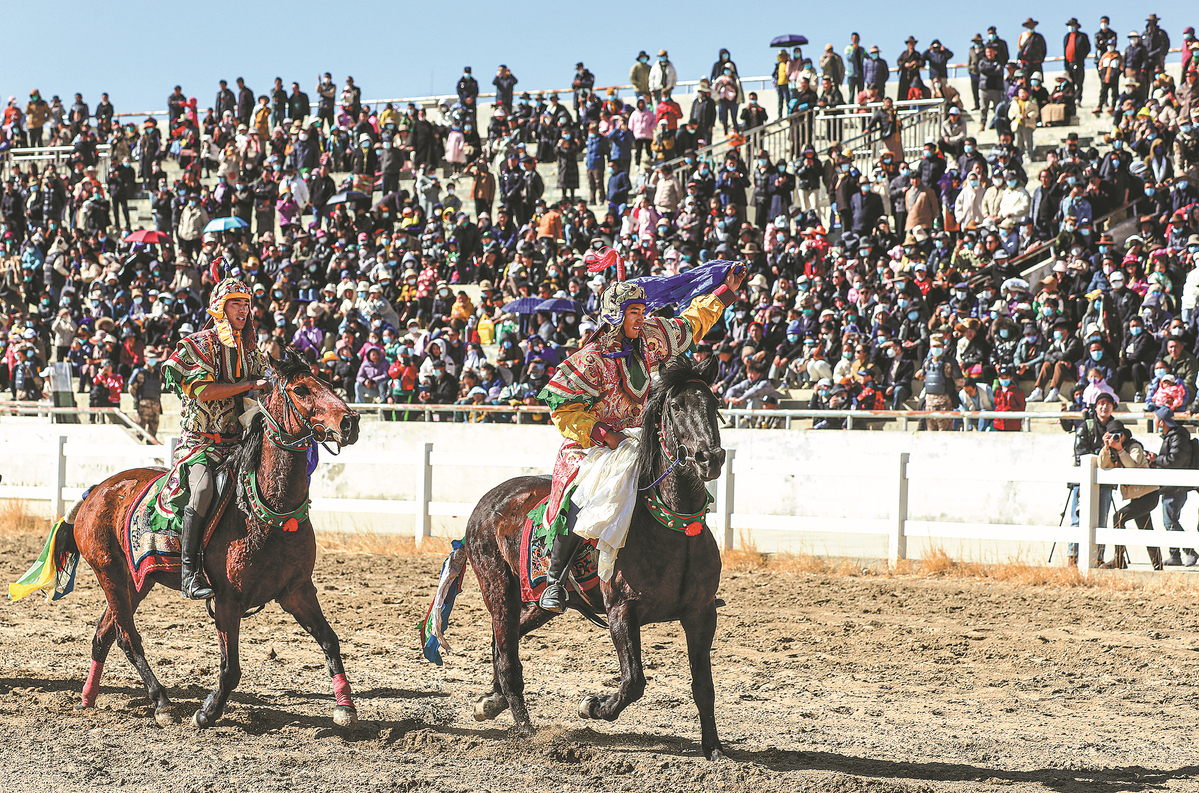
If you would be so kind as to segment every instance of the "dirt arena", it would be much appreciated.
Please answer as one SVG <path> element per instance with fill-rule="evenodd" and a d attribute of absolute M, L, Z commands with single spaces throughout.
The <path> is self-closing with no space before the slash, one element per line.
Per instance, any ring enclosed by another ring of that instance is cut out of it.
<path fill-rule="evenodd" d="M 54 605 L 35 597 L 0 608 L 0 757 L 5 791 L 126 789 L 152 791 L 716 791 L 1076 791 L 1199 790 L 1196 744 L 1199 611 L 1195 590 L 1044 587 L 963 579 L 727 571 L 714 655 L 718 721 L 728 759 L 714 764 L 701 759 L 681 628 L 650 625 L 642 635 L 649 683 L 645 696 L 614 723 L 581 722 L 574 714 L 582 696 L 614 687 L 619 670 L 607 635 L 571 613 L 530 637 L 524 645 L 526 685 L 538 736 L 528 740 L 509 738 L 510 716 L 482 725 L 472 719 L 472 702 L 490 684 L 489 624 L 471 574 L 448 635 L 457 652 L 439 669 L 419 656 L 414 626 L 434 591 L 439 559 L 322 551 L 315 577 L 326 612 L 341 638 L 361 721 L 351 732 L 333 726 L 330 684 L 317 645 L 275 605 L 246 622 L 242 634 L 243 679 L 219 725 L 203 733 L 189 726 L 157 727 L 140 681 L 117 647 L 110 655 L 96 711 L 74 711 L 88 664 L 91 634 L 103 600 L 90 569 L 81 569 L 78 591 Z M 188 717 L 214 682 L 219 661 L 213 632 L 201 606 L 156 589 L 139 612 L 148 658 L 182 714 Z M 37 556 L 39 537 L 0 538 L 0 573 L 12 581 Z"/>

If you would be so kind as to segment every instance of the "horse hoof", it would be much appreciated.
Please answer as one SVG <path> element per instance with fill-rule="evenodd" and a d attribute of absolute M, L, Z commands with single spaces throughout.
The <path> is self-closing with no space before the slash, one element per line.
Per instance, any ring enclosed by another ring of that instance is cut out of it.
<path fill-rule="evenodd" d="M 356 708 L 351 706 L 343 706 L 337 705 L 334 709 L 333 719 L 335 724 L 342 727 L 347 727 L 352 726 L 358 723 Z"/>
<path fill-rule="evenodd" d="M 726 759 L 721 747 L 717 747 L 706 753 L 707 759 L 714 762 Z"/>
<path fill-rule="evenodd" d="M 205 729 L 212 726 L 212 722 L 206 714 L 201 710 L 197 710 L 192 717 L 192 725 L 200 729 Z"/>
<path fill-rule="evenodd" d="M 597 717 L 594 714 L 594 709 L 599 703 L 599 698 L 593 694 L 583 699 L 579 707 L 579 717 L 585 719 L 593 719 Z"/>
<path fill-rule="evenodd" d="M 509 707 L 507 700 L 501 695 L 492 695 L 490 696 L 482 696 L 476 702 L 474 708 L 474 717 L 476 721 L 485 721 L 492 720 Z"/>
<path fill-rule="evenodd" d="M 154 715 L 155 721 L 159 726 L 164 728 L 173 725 L 178 724 L 180 720 L 173 707 L 167 706 L 155 710 Z"/>

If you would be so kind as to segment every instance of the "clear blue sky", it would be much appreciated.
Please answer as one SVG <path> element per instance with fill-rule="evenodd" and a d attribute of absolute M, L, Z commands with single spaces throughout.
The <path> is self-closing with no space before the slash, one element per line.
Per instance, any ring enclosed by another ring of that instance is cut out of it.
<path fill-rule="evenodd" d="M 600 85 L 625 83 L 636 52 L 667 48 L 682 80 L 706 77 L 720 47 L 729 49 L 743 77 L 765 74 L 774 58 L 768 40 L 785 32 L 805 35 L 812 42 L 804 51 L 816 58 L 827 41 L 841 49 L 856 29 L 866 45 L 877 44 L 892 65 L 908 35 L 915 35 L 922 49 L 937 37 L 964 61 L 970 38 L 993 23 L 1012 45 L 1032 7 L 1052 55 L 1060 55 L 1065 20 L 1078 15 L 1085 31 L 1093 34 L 1101 14 L 1109 15 L 1123 45 L 1127 30 L 1142 30 L 1149 11 L 1159 14 L 1176 47 L 1184 27 L 1199 24 L 1199 10 L 1178 0 L 1137 5 L 1137 14 L 1123 10 L 1128 4 L 1051 0 L 1020 4 L 984 4 L 929 0 L 913 3 L 811 3 L 788 14 L 779 0 L 749 3 L 637 2 L 553 3 L 537 0 L 522 2 L 383 2 L 367 0 L 267 2 L 262 0 L 211 0 L 201 3 L 74 0 L 8 0 L 4 6 L 5 38 L 0 93 L 24 100 L 35 86 L 48 98 L 57 93 L 68 106 L 77 90 L 93 108 L 103 90 L 108 92 L 117 112 L 160 110 L 176 82 L 203 107 L 211 106 L 219 80 L 244 76 L 250 88 L 263 93 L 277 75 L 311 93 L 318 72 L 331 71 L 338 86 L 352 74 L 368 99 L 451 93 L 463 66 L 469 64 L 486 91 L 499 63 L 507 64 L 527 90 L 569 86 L 577 60 L 585 61 Z"/>

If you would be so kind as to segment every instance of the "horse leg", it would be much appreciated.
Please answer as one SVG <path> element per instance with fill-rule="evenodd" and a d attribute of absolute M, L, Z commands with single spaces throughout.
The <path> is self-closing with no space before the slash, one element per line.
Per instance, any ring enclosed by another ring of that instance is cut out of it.
<path fill-rule="evenodd" d="M 132 591 L 132 583 L 100 579 L 107 596 L 108 603 L 99 621 L 93 640 L 92 665 L 80 704 L 82 708 L 93 707 L 98 690 L 104 663 L 114 639 L 140 675 L 150 698 L 155 704 L 155 720 L 164 726 L 177 720 L 165 690 L 146 661 L 141 637 L 134 624 L 134 613 L 151 587 L 147 586 L 145 592 Z"/>
<path fill-rule="evenodd" d="M 353 703 L 351 690 L 344 670 L 338 637 L 327 621 L 319 604 L 315 587 L 309 580 L 303 585 L 277 599 L 280 606 L 295 618 L 300 625 L 315 639 L 325 654 L 327 668 L 333 682 L 335 696 L 334 721 L 338 726 L 350 726 L 358 722 L 356 708 Z"/>
<path fill-rule="evenodd" d="M 616 693 L 606 698 L 593 695 L 586 697 L 580 705 L 579 714 L 581 718 L 601 719 L 614 721 L 625 708 L 643 695 L 646 684 L 642 664 L 640 626 L 631 601 L 621 601 L 612 607 L 608 613 L 611 636 L 620 662 L 622 679 L 621 684 Z"/>
<path fill-rule="evenodd" d="M 474 709 L 474 718 L 478 721 L 492 720 L 510 706 L 502 691 L 500 682 L 497 646 L 493 639 L 493 687 L 490 693 L 481 697 L 476 701 Z M 557 614 L 540 609 L 534 604 L 523 604 L 519 624 L 519 636 L 522 637 L 551 620 Z"/>
<path fill-rule="evenodd" d="M 714 602 L 701 611 L 688 613 L 681 621 L 686 635 L 687 641 L 693 699 L 698 710 L 701 724 L 701 744 L 704 755 L 710 760 L 720 759 L 723 755 L 723 748 L 718 737 L 714 713 L 715 695 L 711 663 L 711 649 L 718 619 Z"/>
<path fill-rule="evenodd" d="M 231 693 L 240 682 L 241 672 L 238 646 L 240 629 L 240 622 L 245 608 L 234 599 L 218 597 L 214 605 L 215 621 L 222 656 L 217 688 L 210 692 L 203 705 L 194 714 L 192 720 L 193 725 L 199 728 L 206 728 L 215 724 L 220 717 Z"/>

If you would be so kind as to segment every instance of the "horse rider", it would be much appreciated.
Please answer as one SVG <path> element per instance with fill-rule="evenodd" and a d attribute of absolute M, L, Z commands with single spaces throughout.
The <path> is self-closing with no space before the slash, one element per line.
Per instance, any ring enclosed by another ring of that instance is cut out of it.
<path fill-rule="evenodd" d="M 647 317 L 647 290 L 635 283 L 616 279 L 600 296 L 601 325 L 580 348 L 563 362 L 538 397 L 551 408 L 551 420 L 564 437 L 554 466 L 552 487 L 543 524 L 553 542 L 546 586 L 539 600 L 540 608 L 559 613 L 565 609 L 567 574 L 581 540 L 573 531 L 580 512 L 572 499 L 581 462 L 589 448 L 601 444 L 615 450 L 627 437 L 622 430 L 640 427 L 654 370 L 697 344 L 734 301 L 746 268 L 735 264 L 712 293 L 700 295 L 677 318 Z M 615 256 L 611 250 L 598 252 L 600 256 Z"/>
<path fill-rule="evenodd" d="M 177 515 L 182 506 L 181 551 L 182 596 L 191 599 L 206 599 L 215 595 L 204 575 L 201 554 L 203 523 L 215 497 L 215 471 L 240 439 L 243 394 L 266 387 L 264 354 L 257 348 L 250 289 L 241 279 L 225 278 L 214 288 L 207 311 L 213 321 L 213 326 L 182 338 L 171 356 L 161 365 L 164 384 L 181 394 L 181 430 L 170 475 L 158 498 L 157 509 L 165 515 Z"/>

